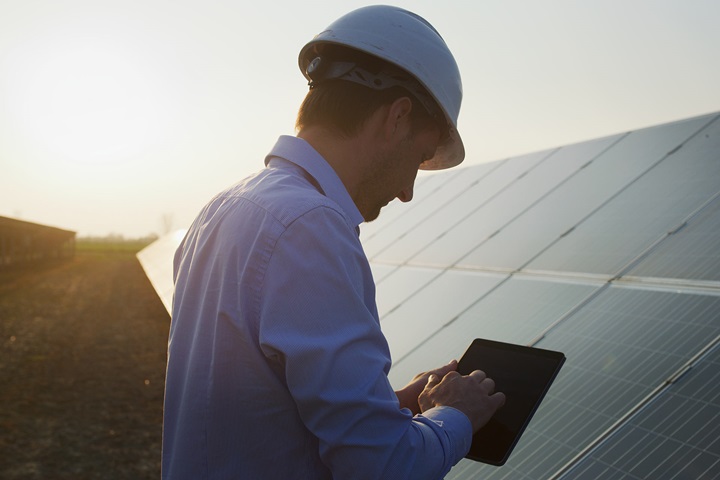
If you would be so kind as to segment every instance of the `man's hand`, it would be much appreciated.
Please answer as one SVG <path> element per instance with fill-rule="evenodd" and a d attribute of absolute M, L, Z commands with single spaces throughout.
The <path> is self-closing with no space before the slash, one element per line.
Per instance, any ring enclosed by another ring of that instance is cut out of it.
<path fill-rule="evenodd" d="M 495 391 L 495 382 L 486 376 L 484 372 L 477 370 L 466 376 L 460 374 L 453 370 L 442 376 L 434 374 L 429 375 L 426 385 L 418 398 L 420 408 L 422 412 L 428 409 L 438 406 L 447 406 L 455 408 L 467 415 L 473 425 L 473 432 L 476 432 L 489 421 L 492 416 L 505 402 L 505 394 Z"/>
<path fill-rule="evenodd" d="M 457 361 L 453 360 L 446 365 L 430 371 L 421 373 L 415 376 L 412 381 L 400 390 L 395 392 L 400 403 L 400 407 L 410 409 L 414 415 L 422 412 L 418 400 L 421 393 L 425 388 L 428 382 L 429 376 L 434 375 L 442 378 L 448 373 L 457 369 Z"/>

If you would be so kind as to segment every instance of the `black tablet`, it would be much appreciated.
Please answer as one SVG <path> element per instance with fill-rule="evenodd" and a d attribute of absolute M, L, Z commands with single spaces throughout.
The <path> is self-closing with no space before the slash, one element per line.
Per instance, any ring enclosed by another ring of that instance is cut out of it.
<path fill-rule="evenodd" d="M 458 363 L 458 372 L 466 376 L 475 370 L 481 370 L 496 383 L 496 391 L 506 394 L 506 403 L 491 419 L 491 420 L 474 435 L 471 448 L 466 458 L 498 466 L 505 463 L 557 375 L 565 360 L 564 353 L 482 339 L 475 339 Z"/>

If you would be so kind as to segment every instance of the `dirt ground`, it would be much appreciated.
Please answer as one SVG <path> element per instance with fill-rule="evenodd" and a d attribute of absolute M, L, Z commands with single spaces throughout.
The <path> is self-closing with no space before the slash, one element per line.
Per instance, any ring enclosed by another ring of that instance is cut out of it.
<path fill-rule="evenodd" d="M 103 254 L 80 253 L 72 260 L 48 266 L 0 273 L 0 478 L 5 480 L 26 479 L 159 479 L 164 378 L 169 317 L 133 254 L 127 253 Z"/>

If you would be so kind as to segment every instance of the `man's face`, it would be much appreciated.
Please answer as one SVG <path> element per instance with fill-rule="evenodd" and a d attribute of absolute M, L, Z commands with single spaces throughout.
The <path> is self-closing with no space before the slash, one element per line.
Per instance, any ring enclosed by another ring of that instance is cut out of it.
<path fill-rule="evenodd" d="M 408 202 L 412 199 L 414 184 L 420 164 L 434 156 L 440 137 L 439 128 L 429 128 L 415 133 L 408 133 L 391 151 L 379 152 L 361 185 L 360 198 L 356 199 L 356 203 L 366 222 L 370 222 L 378 217 L 381 209 L 396 198 L 404 202 Z"/>

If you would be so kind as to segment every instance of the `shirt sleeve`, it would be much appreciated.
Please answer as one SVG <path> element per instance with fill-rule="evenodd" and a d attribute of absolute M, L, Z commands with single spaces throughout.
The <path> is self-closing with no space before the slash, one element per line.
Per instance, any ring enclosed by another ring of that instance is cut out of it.
<path fill-rule="evenodd" d="M 336 478 L 351 479 L 359 478 L 428 479 L 442 478 L 469 450 L 472 433 L 469 420 L 463 413 L 448 407 L 435 408 L 413 418 L 409 410 L 400 408 L 397 398 L 387 378 L 390 365 L 389 349 L 380 328 L 374 302 L 374 287 L 368 264 L 356 234 L 340 213 L 328 207 L 320 207 L 312 210 L 288 226 L 273 250 L 265 273 L 261 292 L 258 329 L 261 347 L 268 360 L 278 364 L 304 425 L 319 439 L 319 456 Z"/>

